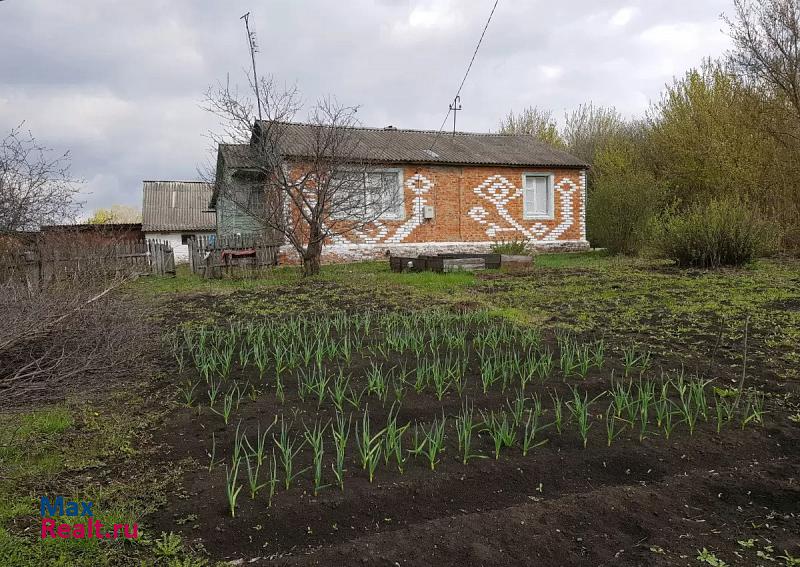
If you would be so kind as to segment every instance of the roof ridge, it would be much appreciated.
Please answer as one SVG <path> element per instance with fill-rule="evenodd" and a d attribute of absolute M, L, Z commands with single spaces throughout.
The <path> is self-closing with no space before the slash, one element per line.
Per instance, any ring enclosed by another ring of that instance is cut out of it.
<path fill-rule="evenodd" d="M 198 180 L 142 180 L 142 183 L 180 183 L 205 184 L 212 185 L 213 182 Z"/>
<path fill-rule="evenodd" d="M 345 129 L 388 132 L 405 132 L 431 134 L 438 135 L 444 133 L 452 136 L 453 132 L 441 130 L 435 130 L 408 128 L 400 128 L 392 126 L 388 127 L 364 126 L 341 126 Z M 530 134 L 514 134 L 495 132 L 456 131 L 454 135 L 473 136 L 502 137 L 530 137 Z M 272 121 L 281 124 L 293 126 L 315 126 L 315 124 L 291 121 Z M 259 122 L 272 122 L 269 120 L 259 120 Z M 224 144 L 227 145 L 248 145 L 246 144 Z M 542 143 L 547 143 L 540 140 L 536 140 Z"/>

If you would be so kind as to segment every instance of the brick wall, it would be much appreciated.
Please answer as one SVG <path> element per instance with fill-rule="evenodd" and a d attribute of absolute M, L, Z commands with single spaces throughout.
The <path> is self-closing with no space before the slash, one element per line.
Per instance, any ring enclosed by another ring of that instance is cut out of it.
<path fill-rule="evenodd" d="M 526 238 L 539 250 L 584 250 L 589 248 L 585 232 L 585 171 L 571 169 L 493 167 L 403 166 L 404 214 L 403 220 L 379 220 L 360 230 L 338 237 L 326 246 L 323 253 L 323 261 L 334 262 L 380 257 L 391 253 L 411 256 L 442 251 L 486 252 L 493 241 Z M 547 173 L 553 175 L 553 214 L 551 219 L 527 220 L 523 218 L 523 177 L 524 173 Z M 281 255 L 282 262 L 292 263 L 298 260 L 291 249 L 285 249 Z M 434 207 L 434 219 L 423 219 L 423 208 L 427 205 Z"/>

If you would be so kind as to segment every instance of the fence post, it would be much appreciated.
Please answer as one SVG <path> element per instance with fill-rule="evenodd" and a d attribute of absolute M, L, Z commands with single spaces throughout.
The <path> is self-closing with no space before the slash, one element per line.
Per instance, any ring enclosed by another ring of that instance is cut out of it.
<path fill-rule="evenodd" d="M 190 237 L 188 241 L 188 246 L 189 264 L 191 272 L 194 273 L 194 247 L 195 237 Z"/>

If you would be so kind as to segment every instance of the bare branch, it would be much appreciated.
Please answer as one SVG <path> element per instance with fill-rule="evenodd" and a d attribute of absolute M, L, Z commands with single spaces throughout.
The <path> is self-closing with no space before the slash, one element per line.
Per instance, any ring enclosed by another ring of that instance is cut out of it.
<path fill-rule="evenodd" d="M 375 222 L 400 205 L 403 191 L 396 181 L 393 186 L 374 166 L 375 161 L 358 134 L 357 107 L 341 105 L 333 98 L 321 99 L 311 110 L 301 137 L 297 137 L 293 120 L 301 106 L 297 88 L 280 87 L 270 77 L 259 83 L 262 111 L 267 119 L 256 122 L 251 95 L 245 96 L 227 83 L 208 90 L 206 108 L 222 120 L 221 134 L 211 135 L 217 143 L 240 143 L 251 159 L 251 165 L 233 174 L 217 171 L 215 181 L 219 197 L 235 205 L 241 212 L 257 222 L 265 234 L 276 236 L 292 245 L 304 263 L 304 273 L 310 274 L 318 272 L 322 246 L 336 238 Z"/>
<path fill-rule="evenodd" d="M 52 151 L 38 143 L 31 133 L 25 130 L 21 124 L 0 141 L 0 231 L 36 230 L 41 224 L 53 224 L 74 218 L 81 205 L 76 199 L 81 182 L 71 177 L 69 152 L 54 155 Z"/>

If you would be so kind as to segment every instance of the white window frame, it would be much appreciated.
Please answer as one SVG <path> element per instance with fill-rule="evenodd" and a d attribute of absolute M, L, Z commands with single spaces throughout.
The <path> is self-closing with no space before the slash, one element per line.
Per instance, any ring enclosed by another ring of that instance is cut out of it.
<path fill-rule="evenodd" d="M 373 220 L 405 220 L 406 216 L 405 199 L 403 172 L 403 168 L 370 168 L 363 173 L 365 177 L 364 186 L 366 191 L 366 177 L 370 174 L 374 174 L 393 173 L 397 174 L 398 187 L 399 197 L 401 201 L 398 205 L 398 213 L 385 212 Z M 345 215 L 337 214 L 333 218 L 340 220 L 355 220 L 359 221 L 363 220 L 353 217 L 349 217 Z"/>
<path fill-rule="evenodd" d="M 555 191 L 554 174 L 551 172 L 526 172 L 522 174 L 523 215 L 523 220 L 553 220 L 555 217 L 555 203 L 554 195 Z M 547 211 L 544 213 L 528 213 L 527 200 L 527 179 L 530 177 L 542 177 L 547 179 Z"/>
<path fill-rule="evenodd" d="M 377 220 L 405 220 L 405 199 L 403 177 L 403 168 L 378 168 L 368 170 L 365 174 L 376 173 L 382 174 L 387 173 L 396 173 L 397 175 L 398 190 L 400 201 L 398 205 L 398 212 L 388 211 L 390 212 L 385 212 L 378 217 Z"/>

